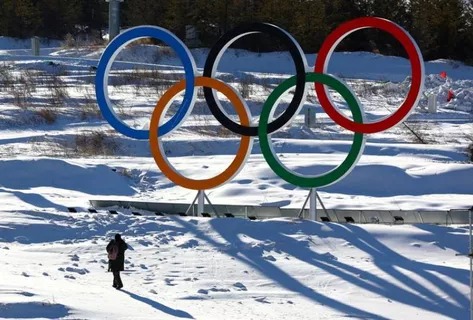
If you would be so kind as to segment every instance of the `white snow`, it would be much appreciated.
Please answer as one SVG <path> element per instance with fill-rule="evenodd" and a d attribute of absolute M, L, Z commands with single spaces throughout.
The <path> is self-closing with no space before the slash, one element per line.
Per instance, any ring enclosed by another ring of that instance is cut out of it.
<path fill-rule="evenodd" d="M 77 136 L 96 129 L 110 134 L 113 129 L 102 119 L 91 116 L 81 118 L 81 105 L 94 100 L 93 69 L 102 49 L 46 49 L 46 59 L 29 57 L 28 47 L 2 37 L 0 43 L 0 66 L 16 78 L 15 87 L 22 88 L 19 76 L 27 71 L 38 77 L 54 73 L 66 84 L 67 96 L 54 125 L 32 120 L 35 108 L 19 107 L 12 93 L 0 87 L 0 203 L 0 264 L 0 319 L 247 319 L 468 319 L 470 302 L 468 244 L 468 225 L 400 225 L 324 223 L 284 218 L 251 221 L 242 219 L 142 215 L 134 217 L 128 209 L 118 208 L 119 215 L 110 215 L 104 210 L 94 213 L 86 212 L 91 199 L 133 199 L 137 200 L 191 202 L 196 193 L 175 185 L 160 172 L 150 154 L 148 142 L 134 140 L 117 133 L 111 137 L 120 148 L 111 156 L 86 156 L 72 150 Z M 451 61 L 439 60 L 426 63 L 426 94 L 438 93 L 438 112 L 432 115 L 425 110 L 426 96 L 405 124 L 419 135 L 423 143 L 403 124 L 384 132 L 369 135 L 365 150 L 353 172 L 340 182 L 318 190 L 326 208 L 385 210 L 442 210 L 470 208 L 473 204 L 473 164 L 469 161 L 466 149 L 473 139 L 473 68 Z M 402 102 L 409 85 L 409 68 L 406 59 L 364 53 L 336 53 L 328 71 L 344 78 L 360 98 L 370 121 L 388 115 Z M 163 139 L 171 164 L 187 176 L 197 178 L 209 177 L 223 170 L 232 160 L 239 143 L 239 137 L 225 132 L 205 107 L 200 96 L 196 108 L 182 128 Z M 271 137 L 278 155 L 287 167 L 301 174 L 317 174 L 331 169 L 342 161 L 350 147 L 353 134 L 332 123 L 312 94 L 305 106 L 316 109 L 318 124 L 311 129 L 303 125 L 303 115 L 298 116 L 294 123 Z M 176 58 L 163 49 L 150 46 L 126 48 L 113 68 L 111 94 L 126 122 L 135 127 L 146 127 L 159 94 L 152 86 L 119 85 L 134 68 L 157 68 L 162 72 L 179 75 L 182 71 Z M 289 184 L 273 173 L 262 156 L 257 138 L 249 162 L 231 182 L 206 192 L 214 204 L 278 205 L 284 207 L 301 208 L 308 191 Z M 219 76 L 238 88 L 238 78 L 251 78 L 251 93 L 246 99 L 256 123 L 263 102 L 275 86 L 294 71 L 285 53 L 254 54 L 239 50 L 229 50 L 219 66 Z M 123 275 L 124 288 L 120 292 L 111 287 L 112 275 L 108 273 L 105 246 L 118 231 L 129 245 Z M 47 85 L 38 84 L 27 104 L 47 107 L 51 102 Z M 193 53 L 200 71 L 203 66 L 208 50 L 194 49 Z M 454 90 L 456 98 L 447 104 L 445 97 L 448 89 Z M 341 110 L 347 110 L 340 98 L 334 94 Z M 312 66 L 316 55 L 307 55 L 308 64 Z M 439 78 L 440 71 L 447 71 L 448 79 Z M 68 212 L 67 207 L 79 208 L 77 213 Z M 289 102 L 290 94 L 281 103 Z"/>

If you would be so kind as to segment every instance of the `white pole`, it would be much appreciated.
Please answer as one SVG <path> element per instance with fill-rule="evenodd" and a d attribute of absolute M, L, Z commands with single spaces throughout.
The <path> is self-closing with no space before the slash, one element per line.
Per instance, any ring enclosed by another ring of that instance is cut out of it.
<path fill-rule="evenodd" d="M 31 38 L 32 48 L 32 54 L 35 56 L 39 56 L 40 54 L 40 44 L 39 37 L 35 37 L 37 36 Z"/>
<path fill-rule="evenodd" d="M 105 0 L 110 3 L 109 4 L 109 41 L 110 41 L 120 33 L 120 3 L 124 1 L 125 0 Z"/>
<path fill-rule="evenodd" d="M 204 200 L 205 202 L 204 192 L 203 190 L 199 190 L 198 193 L 198 207 L 197 214 L 202 214 L 204 211 Z"/>
<path fill-rule="evenodd" d="M 309 213 L 309 219 L 315 221 L 316 221 L 316 190 L 315 188 L 311 188 L 310 194 Z"/>

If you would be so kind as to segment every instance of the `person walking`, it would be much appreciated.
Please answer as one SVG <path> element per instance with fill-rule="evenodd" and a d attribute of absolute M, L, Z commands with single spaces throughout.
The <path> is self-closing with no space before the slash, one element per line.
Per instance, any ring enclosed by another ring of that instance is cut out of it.
<path fill-rule="evenodd" d="M 109 268 L 113 274 L 113 287 L 117 289 L 122 289 L 123 285 L 120 275 L 120 271 L 124 271 L 125 250 L 127 250 L 128 246 L 125 242 L 121 237 L 121 235 L 117 233 L 113 239 L 109 243 L 106 248 L 108 254 L 109 262 Z"/>

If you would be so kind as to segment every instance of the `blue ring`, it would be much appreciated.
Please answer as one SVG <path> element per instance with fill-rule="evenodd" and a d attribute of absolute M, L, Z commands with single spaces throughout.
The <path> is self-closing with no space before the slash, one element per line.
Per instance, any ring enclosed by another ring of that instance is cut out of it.
<path fill-rule="evenodd" d="M 111 66 L 114 59 L 122 47 L 134 40 L 145 37 L 150 37 L 161 40 L 171 47 L 177 53 L 183 64 L 186 84 L 184 97 L 181 105 L 172 118 L 159 127 L 159 135 L 161 136 L 166 134 L 177 128 L 183 121 L 187 115 L 193 108 L 195 98 L 194 79 L 196 71 L 195 63 L 191 54 L 182 41 L 169 31 L 160 27 L 150 26 L 139 26 L 127 30 L 115 37 L 108 45 L 104 51 L 98 63 L 96 75 L 96 98 L 100 109 L 104 117 L 114 129 L 128 137 L 143 140 L 149 139 L 149 130 L 141 130 L 132 128 L 118 118 L 113 110 L 111 102 L 106 94 L 106 88 L 105 87 Z"/>

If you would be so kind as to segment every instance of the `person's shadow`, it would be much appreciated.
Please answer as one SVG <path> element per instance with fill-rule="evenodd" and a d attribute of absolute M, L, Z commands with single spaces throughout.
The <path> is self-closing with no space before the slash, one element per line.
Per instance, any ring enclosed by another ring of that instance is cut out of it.
<path fill-rule="evenodd" d="M 173 309 L 162 304 L 145 297 L 140 296 L 138 295 L 122 289 L 121 292 L 123 292 L 127 294 L 132 298 L 147 304 L 156 309 L 168 314 L 176 317 L 183 318 L 194 319 L 194 317 L 185 311 Z"/>

